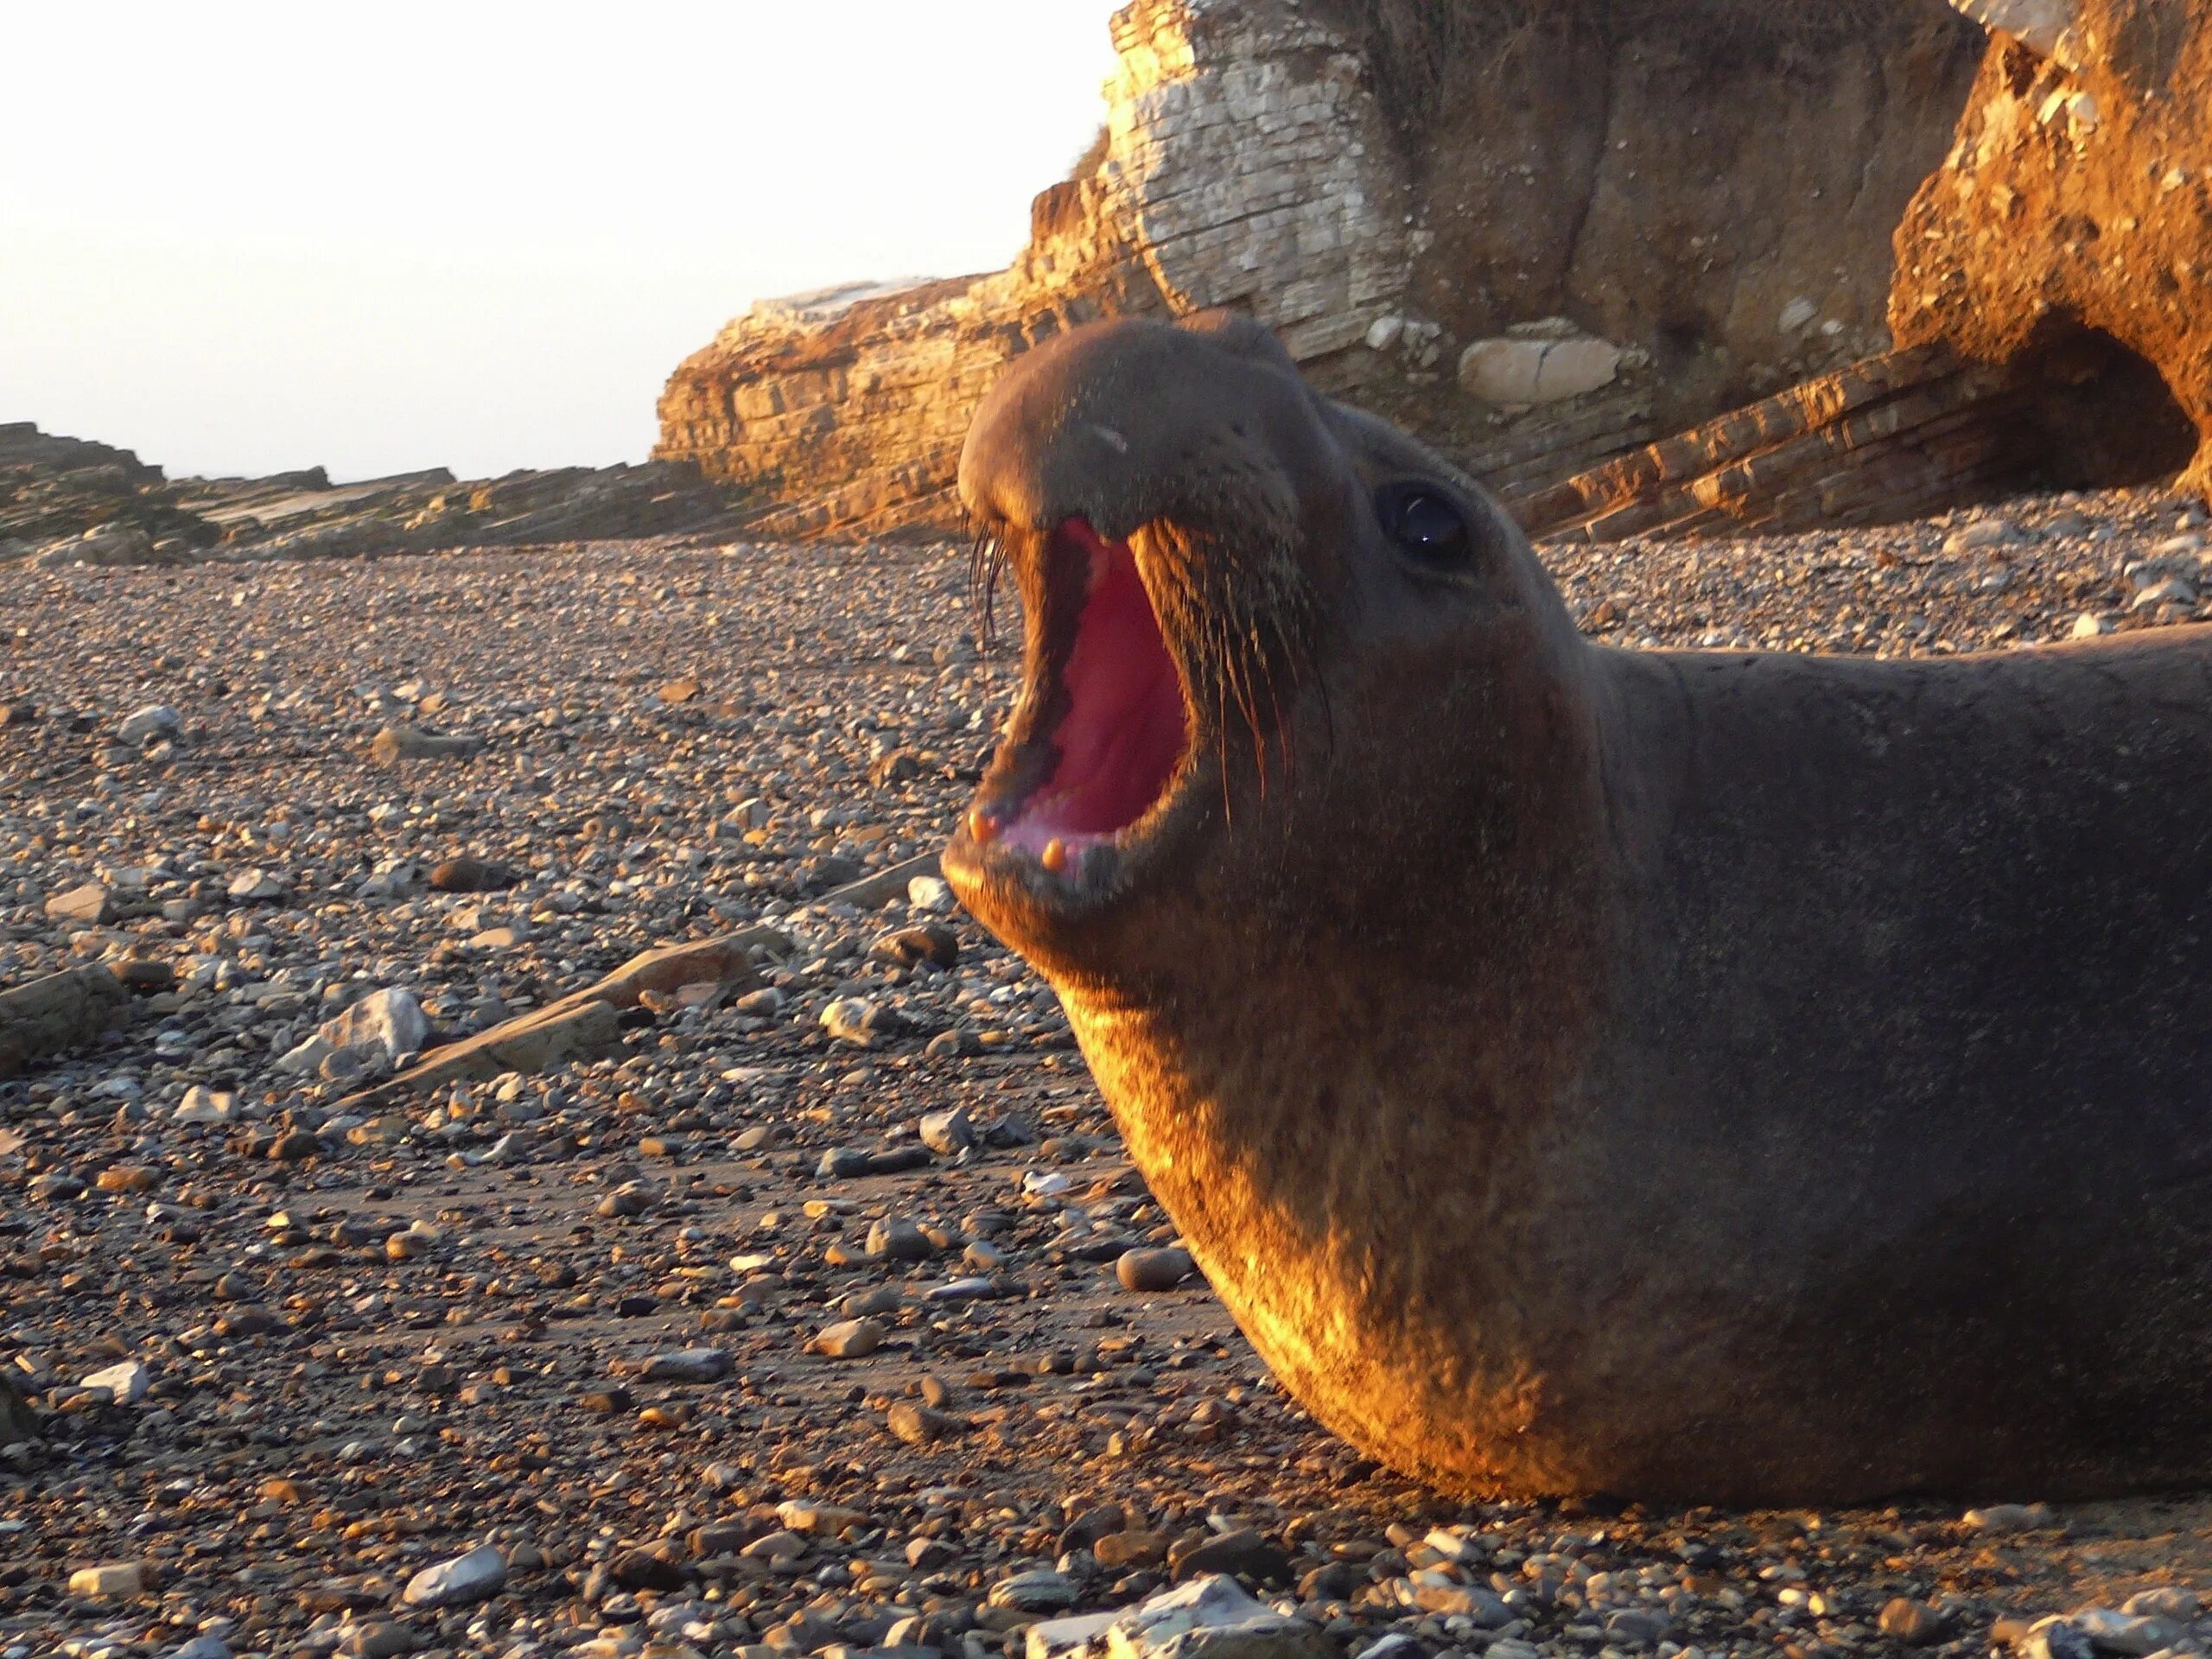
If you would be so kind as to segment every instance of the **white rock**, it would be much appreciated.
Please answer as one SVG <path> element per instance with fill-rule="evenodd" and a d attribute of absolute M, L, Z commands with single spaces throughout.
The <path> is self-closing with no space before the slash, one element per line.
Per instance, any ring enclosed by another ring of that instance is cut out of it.
<path fill-rule="evenodd" d="M 79 1568 L 72 1573 L 67 1585 L 70 1594 L 100 1599 L 118 1599 L 137 1596 L 145 1588 L 145 1567 L 139 1562 L 125 1562 Z"/>
<path fill-rule="evenodd" d="M 1624 356 L 1619 346 L 1587 335 L 1561 340 L 1497 338 L 1478 341 L 1463 351 L 1459 363 L 1459 382 L 1469 394 L 1490 404 L 1513 405 L 1558 401 L 1580 396 L 1609 384 L 1617 377 Z"/>
<path fill-rule="evenodd" d="M 1551 402 L 1579 397 L 1613 382 L 1624 357 L 1620 348 L 1607 341 L 1589 337 L 1558 341 L 1547 351 L 1540 365 L 1537 386 L 1537 402 Z"/>
<path fill-rule="evenodd" d="M 172 1114 L 172 1122 L 183 1124 L 226 1125 L 235 1121 L 237 1115 L 235 1094 L 229 1091 L 217 1091 L 204 1084 L 195 1084 L 189 1087 Z M 319 1065 L 321 1056 L 318 1055 L 313 1064 Z"/>
<path fill-rule="evenodd" d="M 119 740 L 126 744 L 143 745 L 162 737 L 175 737 L 181 729 L 181 717 L 175 709 L 164 705 L 150 705 L 137 711 L 123 721 L 118 732 Z"/>
<path fill-rule="evenodd" d="M 162 1659 L 232 1659 L 232 1649 L 219 1636 L 203 1633 L 165 1652 Z"/>
<path fill-rule="evenodd" d="M 1334 1659 L 1336 1645 L 1320 1629 L 1305 1619 L 1282 1615 L 1250 1596 L 1226 1575 L 1207 1574 L 1179 1585 L 1118 1616 L 1103 1634 L 1105 1659 Z"/>
<path fill-rule="evenodd" d="M 1120 1616 L 1116 1611 L 1042 1620 L 1028 1628 L 1026 1637 L 1027 1659 L 1050 1659 L 1085 1648 Z"/>
<path fill-rule="evenodd" d="M 1492 339 L 1474 342 L 1462 353 L 1458 367 L 1459 383 L 1469 394 L 1487 402 L 1503 404 L 1523 404 L 1535 402 L 1538 375 L 1548 346 L 1546 341 Z"/>
<path fill-rule="evenodd" d="M 283 898 L 286 891 L 284 883 L 266 870 L 256 868 L 241 871 L 232 876 L 226 889 L 232 900 L 241 902 L 262 902 Z"/>
<path fill-rule="evenodd" d="M 2177 576 L 2168 576 L 2139 590 L 2131 601 L 2131 610 L 2142 609 L 2169 602 L 2183 606 L 2193 605 L 2196 599 L 2196 590 L 2190 583 Z"/>
<path fill-rule="evenodd" d="M 2095 613 L 2084 613 L 2077 617 L 2070 630 L 2070 638 L 2077 640 L 2093 638 L 2111 632 L 2113 625 L 2107 619 Z"/>
<path fill-rule="evenodd" d="M 150 1373 L 143 1363 L 135 1359 L 119 1363 L 91 1374 L 82 1379 L 82 1387 L 107 1389 L 118 1405 L 134 1405 L 144 1399 L 150 1387 Z"/>
<path fill-rule="evenodd" d="M 1377 318 L 1370 327 L 1364 337 L 1366 346 L 1377 353 L 1385 353 L 1395 345 L 1405 332 L 1406 321 L 1402 316 L 1389 315 Z M 1072 1621 L 1053 1621 L 1057 1623 L 1068 1623 Z"/>
<path fill-rule="evenodd" d="M 821 1011 L 820 1024 L 833 1038 L 861 1046 L 870 1047 L 880 1040 L 881 1033 L 877 1027 L 878 1011 L 874 1004 L 863 998 L 842 998 L 832 1001 Z"/>
<path fill-rule="evenodd" d="M 423 1569 L 407 1581 L 403 1599 L 410 1605 L 430 1608 L 454 1605 L 482 1600 L 498 1592 L 505 1581 L 506 1569 L 503 1556 L 495 1547 L 486 1545 Z"/>
<path fill-rule="evenodd" d="M 941 1155 L 952 1155 L 974 1145 L 976 1137 L 972 1121 L 963 1108 L 955 1108 L 924 1114 L 918 1121 L 918 1138 L 930 1150 Z"/>
<path fill-rule="evenodd" d="M 386 1059 L 393 1063 L 421 1051 L 429 1034 L 429 1022 L 415 995 L 405 988 L 388 988 L 370 993 L 319 1028 L 316 1036 L 329 1046 L 316 1065 L 331 1052 L 369 1045 L 381 1050 Z"/>
<path fill-rule="evenodd" d="M 1797 333 L 1811 324 L 1818 315 L 1818 307 L 1815 302 L 1806 296 L 1800 296 L 1792 298 L 1784 306 L 1779 316 L 1777 325 L 1779 331 L 1785 334 Z"/>
<path fill-rule="evenodd" d="M 914 908 L 931 913 L 949 913 L 954 907 L 954 899 L 949 886 L 942 878 L 932 875 L 918 875 L 908 883 L 908 900 Z"/>
<path fill-rule="evenodd" d="M 285 1073 L 303 1075 L 315 1071 L 336 1051 L 334 1046 L 319 1033 L 309 1037 L 286 1052 L 273 1063 L 274 1069 Z"/>

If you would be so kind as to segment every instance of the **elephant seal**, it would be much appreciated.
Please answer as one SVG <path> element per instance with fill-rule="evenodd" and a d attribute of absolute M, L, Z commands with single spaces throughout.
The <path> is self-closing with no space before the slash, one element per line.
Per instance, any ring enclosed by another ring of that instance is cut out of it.
<path fill-rule="evenodd" d="M 2212 628 L 1940 661 L 1606 650 L 1584 639 L 1512 521 L 1465 477 L 1383 423 L 1316 395 L 1263 327 L 1219 315 L 1078 328 L 1017 360 L 977 413 L 960 467 L 963 499 L 1024 601 L 1026 684 L 944 868 L 962 900 L 1055 986 L 1136 1162 L 1255 1349 L 1319 1420 L 1397 1470 L 1466 1495 L 1609 1494 L 1662 1502 L 1840 1503 L 1894 1493 L 2081 1497 L 2212 1480 Z"/>

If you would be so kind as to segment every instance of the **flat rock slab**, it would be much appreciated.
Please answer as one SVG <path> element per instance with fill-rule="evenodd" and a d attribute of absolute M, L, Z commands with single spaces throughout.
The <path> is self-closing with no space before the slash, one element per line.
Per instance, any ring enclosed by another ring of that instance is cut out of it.
<path fill-rule="evenodd" d="M 129 1015 L 129 994 L 106 965 L 95 963 L 47 976 L 0 994 L 0 1079 L 16 1075 L 36 1060 L 84 1046 L 125 1022 Z"/>

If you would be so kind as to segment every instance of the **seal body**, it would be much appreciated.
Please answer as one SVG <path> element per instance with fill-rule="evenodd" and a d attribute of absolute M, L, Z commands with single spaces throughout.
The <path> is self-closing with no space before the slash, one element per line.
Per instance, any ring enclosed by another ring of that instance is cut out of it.
<path fill-rule="evenodd" d="M 1082 330 L 1020 360 L 979 415 L 962 474 L 970 506 L 1006 539 L 1027 602 L 1030 679 L 1006 747 L 945 864 L 963 900 L 1052 979 L 1137 1162 L 1255 1347 L 1319 1419 L 1394 1466 L 1454 1491 L 1751 1503 L 1854 1500 L 1905 1491 L 2070 1497 L 2204 1482 L 2212 1468 L 2212 629 L 1936 662 L 1611 651 L 1581 640 L 1518 531 L 1470 484 L 1397 433 L 1317 397 L 1257 328 L 1215 319 Z M 1098 805 L 1147 769 L 1090 734 L 1135 707 L 1145 652 L 1113 652 L 1122 560 L 1140 576 L 1187 709 L 1173 776 L 1125 823 Z"/>

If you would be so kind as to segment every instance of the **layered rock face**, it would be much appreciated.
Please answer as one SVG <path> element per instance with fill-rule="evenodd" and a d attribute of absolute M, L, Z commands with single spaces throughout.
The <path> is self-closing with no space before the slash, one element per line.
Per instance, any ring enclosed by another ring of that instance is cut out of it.
<path fill-rule="evenodd" d="M 1274 326 L 1313 380 L 1419 433 L 1546 526 L 1596 534 L 1857 521 L 1939 506 L 2037 480 L 2067 486 L 2136 482 L 2184 466 L 2212 429 L 2212 319 L 2202 265 L 2212 257 L 2212 12 L 2183 0 L 1910 0 L 1835 6 L 1728 0 L 1137 0 L 1112 22 L 1121 60 L 1099 150 L 1072 180 L 1037 198 L 1032 244 L 1007 272 L 760 306 L 677 370 L 663 398 L 660 454 L 742 487 L 768 534 L 866 533 L 957 522 L 950 487 L 969 414 L 1006 359 L 1052 334 L 1093 317 L 1236 306 Z"/>
<path fill-rule="evenodd" d="M 334 485 L 320 467 L 258 479 L 171 479 L 130 452 L 15 423 L 0 426 L 0 565 L 33 561 L 46 566 L 183 565 L 214 556 L 232 561 L 401 552 L 620 537 L 732 528 L 739 521 L 739 504 L 732 492 L 669 464 L 515 472 L 496 480 L 461 482 L 445 469 Z"/>
<path fill-rule="evenodd" d="M 1090 317 L 1236 306 L 1271 323 L 1315 381 L 1401 421 L 1507 490 L 1529 490 L 1812 372 L 1883 346 L 1889 234 L 1913 188 L 1940 158 L 1970 84 L 1980 33 L 1936 0 L 1904 0 L 1835 26 L 1819 8 L 1701 0 L 1643 5 L 1499 4 L 1479 0 L 1136 0 L 1112 20 L 1121 68 L 1107 86 L 1108 124 L 1093 163 L 1036 200 L 1033 242 L 1009 271 L 878 291 L 849 290 L 758 306 L 677 370 L 662 399 L 660 458 L 689 461 L 750 492 L 766 533 L 871 532 L 955 520 L 949 489 L 969 415 L 1007 357 Z"/>
<path fill-rule="evenodd" d="M 2191 487 L 2212 492 L 2212 10 L 2184 0 L 1973 0 L 1971 8 L 1999 31 L 1947 160 L 1916 195 L 1897 233 L 1899 271 L 1889 312 L 1897 339 L 1906 346 L 1937 342 L 1978 363 L 2005 365 L 2033 410 L 2035 431 L 2049 470 L 2094 481 L 2133 482 L 2183 467 Z"/>
<path fill-rule="evenodd" d="M 1302 361 L 1326 360 L 1358 343 L 1407 280 L 1403 202 L 1382 123 L 1345 35 L 1280 0 L 1139 0 L 1112 20 L 1122 67 L 1107 88 L 1108 120 L 1099 151 L 1076 177 L 1036 198 L 1031 243 L 1010 270 L 880 292 L 846 289 L 757 306 L 677 370 L 661 399 L 659 458 L 694 462 L 709 475 L 747 486 L 767 511 L 756 527 L 767 533 L 877 532 L 915 524 L 944 526 L 955 516 L 949 493 L 969 414 L 1007 359 L 1054 333 L 1096 317 L 1242 306 L 1277 327 Z"/>

